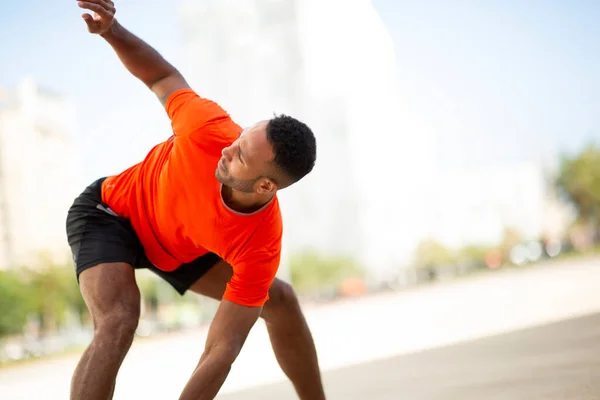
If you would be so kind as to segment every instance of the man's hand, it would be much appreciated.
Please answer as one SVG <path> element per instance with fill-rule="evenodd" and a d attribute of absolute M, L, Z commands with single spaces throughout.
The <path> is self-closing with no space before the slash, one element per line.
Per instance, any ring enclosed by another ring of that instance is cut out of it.
<path fill-rule="evenodd" d="M 101 35 L 107 32 L 114 23 L 116 10 L 113 1 L 107 0 L 88 0 L 86 1 L 78 1 L 78 5 L 80 8 L 92 11 L 93 16 L 89 13 L 82 14 L 82 17 L 86 23 L 89 33 Z"/>
<path fill-rule="evenodd" d="M 115 17 L 116 10 L 112 0 L 87 0 L 76 2 L 80 8 L 91 11 L 82 15 L 88 27 L 89 32 L 100 36 L 109 43 L 125 66 L 134 76 L 140 80 L 158 96 L 164 105 L 170 95 L 177 90 L 189 87 L 185 80 L 177 70 L 170 64 L 153 48 L 119 24 Z"/>

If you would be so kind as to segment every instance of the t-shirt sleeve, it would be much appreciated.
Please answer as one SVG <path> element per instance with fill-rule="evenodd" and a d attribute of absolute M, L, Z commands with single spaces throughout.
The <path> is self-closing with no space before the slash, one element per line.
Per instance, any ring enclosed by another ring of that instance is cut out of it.
<path fill-rule="evenodd" d="M 234 274 L 227 286 L 223 299 L 245 306 L 252 307 L 259 307 L 264 305 L 269 298 L 268 292 L 275 278 L 279 267 L 280 259 L 280 248 L 276 251 L 272 252 L 261 252 L 255 255 L 245 257 L 238 261 L 233 266 Z"/>
<path fill-rule="evenodd" d="M 165 106 L 167 114 L 171 121 L 173 132 L 176 137 L 190 137 L 198 142 L 203 142 L 212 141 L 222 143 L 227 145 L 236 140 L 239 135 L 241 128 L 233 122 L 228 113 L 220 106 L 215 102 L 201 97 L 191 89 L 187 88 L 176 91 L 169 96 Z"/>

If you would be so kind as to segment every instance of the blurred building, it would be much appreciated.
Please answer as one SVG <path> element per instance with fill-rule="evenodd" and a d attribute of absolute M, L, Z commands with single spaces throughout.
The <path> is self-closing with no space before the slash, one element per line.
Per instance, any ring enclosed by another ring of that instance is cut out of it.
<path fill-rule="evenodd" d="M 323 167 L 329 175 L 323 185 L 344 186 L 353 190 L 336 199 L 337 203 L 332 205 L 338 216 L 334 224 L 356 236 L 353 241 L 348 241 L 363 266 L 367 267 L 375 280 L 385 277 L 410 261 L 410 256 L 424 232 L 422 219 L 427 211 L 424 205 L 425 191 L 435 171 L 433 138 L 422 123 L 407 111 L 406 103 L 411 100 L 402 97 L 398 89 L 398 69 L 393 41 L 387 29 L 370 0 L 311 0 L 299 2 L 298 12 L 300 16 L 299 34 L 305 58 L 306 85 L 309 96 L 317 105 L 311 118 L 330 122 L 319 127 L 328 151 L 322 153 Z M 347 202 L 353 205 L 353 209 L 345 208 Z"/>
<path fill-rule="evenodd" d="M 502 242 L 505 228 L 515 229 L 526 240 L 537 240 L 542 239 L 557 240 L 561 238 L 570 218 L 569 210 L 558 198 L 554 189 L 552 172 L 535 163 L 516 164 L 477 169 L 448 171 L 440 175 L 430 202 L 431 211 L 427 225 L 430 229 L 428 236 L 454 249 L 470 245 L 495 245 Z"/>
<path fill-rule="evenodd" d="M 315 171 L 303 181 L 281 193 L 285 223 L 286 255 L 305 249 L 313 249 L 325 254 L 348 255 L 359 261 L 376 276 L 384 275 L 406 262 L 422 233 L 423 193 L 420 188 L 430 175 L 434 166 L 429 138 L 402 108 L 396 89 L 396 63 L 392 39 L 369 0 L 213 0 L 197 2 L 185 1 L 181 13 L 184 32 L 184 52 L 187 63 L 181 68 L 189 81 L 202 95 L 215 99 L 243 126 L 279 113 L 291 114 L 309 123 L 318 137 L 318 159 Z"/>
<path fill-rule="evenodd" d="M 15 90 L 0 90 L 0 268 L 38 263 L 41 257 L 57 263 L 68 260 L 68 248 L 66 243 L 65 226 L 66 213 L 76 193 L 76 164 L 71 142 L 75 118 L 74 107 L 69 101 L 50 91 L 39 87 L 31 80 L 23 80 Z"/>

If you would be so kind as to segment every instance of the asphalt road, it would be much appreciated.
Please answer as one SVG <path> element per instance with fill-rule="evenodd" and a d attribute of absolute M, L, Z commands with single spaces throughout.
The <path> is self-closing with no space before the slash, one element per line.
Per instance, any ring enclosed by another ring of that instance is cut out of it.
<path fill-rule="evenodd" d="M 456 345 L 387 359 L 328 372 L 324 377 L 329 400 L 501 400 L 600 400 L 600 314 L 587 316 Z M 291 386 L 287 381 L 273 385 L 218 397 L 221 400 L 276 400 L 297 399 Z"/>

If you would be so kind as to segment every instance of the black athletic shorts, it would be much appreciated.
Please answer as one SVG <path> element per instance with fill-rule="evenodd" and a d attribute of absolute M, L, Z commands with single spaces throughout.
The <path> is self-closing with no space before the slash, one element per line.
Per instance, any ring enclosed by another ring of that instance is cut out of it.
<path fill-rule="evenodd" d="M 78 281 L 82 271 L 103 263 L 122 262 L 130 264 L 135 268 L 146 268 L 155 273 L 170 284 L 182 295 L 200 278 L 222 258 L 213 253 L 209 253 L 170 272 L 163 272 L 150 263 L 137 236 L 128 219 L 119 216 L 101 201 L 101 185 L 105 178 L 101 178 L 90 185 L 76 198 L 68 213 L 66 224 L 67 238 L 72 252 Z"/>

